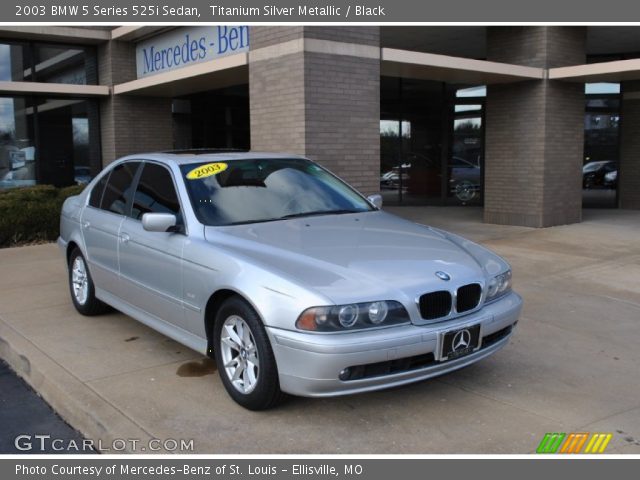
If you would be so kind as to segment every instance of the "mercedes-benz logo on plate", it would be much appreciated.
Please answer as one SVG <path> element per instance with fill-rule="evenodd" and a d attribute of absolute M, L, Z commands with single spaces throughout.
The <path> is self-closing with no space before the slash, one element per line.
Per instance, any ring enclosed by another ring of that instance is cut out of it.
<path fill-rule="evenodd" d="M 449 281 L 451 278 L 449 274 L 443 271 L 436 271 L 435 274 L 438 278 L 444 281 Z"/>
<path fill-rule="evenodd" d="M 452 344 L 452 351 L 455 352 L 468 348 L 470 344 L 471 339 L 471 335 L 468 329 L 464 329 L 456 333 L 453 339 Z"/>

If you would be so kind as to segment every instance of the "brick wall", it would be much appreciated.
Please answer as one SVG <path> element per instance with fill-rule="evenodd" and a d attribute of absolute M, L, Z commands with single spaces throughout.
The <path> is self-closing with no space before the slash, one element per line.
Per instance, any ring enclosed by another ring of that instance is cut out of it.
<path fill-rule="evenodd" d="M 380 108 L 380 60 L 374 59 L 312 53 L 307 53 L 305 59 L 306 96 L 305 100 L 306 138 L 306 155 L 324 165 L 364 193 L 369 194 L 379 192 L 380 164 L 380 137 L 379 130 Z"/>
<path fill-rule="evenodd" d="M 487 91 L 485 141 L 485 200 L 484 217 L 486 222 L 542 227 L 581 221 L 581 171 L 583 152 L 584 106 L 583 85 L 544 80 L 489 86 Z M 555 66 L 585 63 L 585 30 L 581 27 L 490 27 L 488 31 L 488 59 L 544 68 Z"/>
<path fill-rule="evenodd" d="M 347 28 L 343 26 L 307 26 L 303 28 L 305 38 L 310 38 L 324 40 L 329 40 L 339 42 L 352 43 L 380 47 L 380 35 L 378 27 L 363 27 Z"/>
<path fill-rule="evenodd" d="M 488 27 L 487 32 L 487 60 L 544 68 L 551 68 L 563 66 L 581 64 L 585 62 L 585 51 L 586 29 L 579 27 L 509 26 L 505 27 Z"/>
<path fill-rule="evenodd" d="M 251 131 L 251 146 L 253 150 L 288 152 L 305 155 L 326 166 L 364 193 L 372 193 L 379 190 L 379 99 L 380 63 L 378 59 L 310 52 L 298 52 L 258 61 L 251 61 L 249 69 Z M 258 26 L 251 29 L 252 50 L 276 44 L 273 39 L 278 38 L 284 41 L 303 37 L 379 46 L 379 27 L 332 28 L 327 27 L 270 27 Z"/>
<path fill-rule="evenodd" d="M 305 155 L 305 95 L 304 72 L 304 56 L 302 52 L 256 62 L 252 62 L 249 69 L 250 114 L 251 148 L 258 151 L 287 152 L 301 155 Z M 259 30 L 257 26 L 251 30 Z"/>
<path fill-rule="evenodd" d="M 277 44 L 297 39 L 302 38 L 304 33 L 304 26 L 277 26 L 261 27 L 250 26 L 250 41 L 251 49 L 255 49 Z"/>
<path fill-rule="evenodd" d="M 115 40 L 100 44 L 97 50 L 99 74 L 99 83 L 103 85 L 111 85 L 130 81 L 136 79 L 135 48 L 135 43 L 125 42 Z"/>
<path fill-rule="evenodd" d="M 100 101 L 100 121 L 102 156 L 102 165 L 107 165 L 116 159 L 129 154 L 170 149 L 172 148 L 172 127 L 171 98 L 165 98 L 113 95 Z M 101 84 L 112 85 L 134 80 L 136 76 L 135 53 L 135 44 L 126 42 L 111 41 L 99 46 L 98 53 L 99 80 Z"/>

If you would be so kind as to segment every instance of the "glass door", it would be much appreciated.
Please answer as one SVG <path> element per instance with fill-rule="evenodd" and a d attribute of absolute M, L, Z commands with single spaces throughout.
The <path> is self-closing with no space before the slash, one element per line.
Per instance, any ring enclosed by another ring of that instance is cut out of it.
<path fill-rule="evenodd" d="M 615 208 L 617 204 L 617 194 L 620 127 L 620 84 L 616 83 L 585 84 L 586 104 L 584 139 L 584 156 L 582 174 L 582 191 L 583 207 L 590 208 Z"/>
<path fill-rule="evenodd" d="M 381 157 L 380 190 L 387 205 L 417 205 L 442 204 L 442 170 L 443 134 L 446 103 L 445 98 L 445 84 L 433 81 L 412 79 L 381 77 L 381 105 L 380 138 Z"/>
<path fill-rule="evenodd" d="M 483 129 L 482 104 L 454 104 L 453 120 L 451 126 L 451 147 L 446 168 L 447 179 L 446 190 L 446 203 L 465 205 L 482 205 L 482 172 L 484 137 Z"/>

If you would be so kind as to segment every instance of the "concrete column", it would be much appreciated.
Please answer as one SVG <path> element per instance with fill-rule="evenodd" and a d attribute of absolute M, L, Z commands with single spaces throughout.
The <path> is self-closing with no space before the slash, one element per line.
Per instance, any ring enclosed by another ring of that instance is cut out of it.
<path fill-rule="evenodd" d="M 618 180 L 618 196 L 619 208 L 628 209 L 640 209 L 640 88 L 640 80 L 631 82 L 623 82 L 622 87 L 623 98 L 621 111 L 620 154 Z"/>
<path fill-rule="evenodd" d="M 580 222 L 582 209 L 581 171 L 584 145 L 584 88 L 582 84 L 557 81 L 539 80 L 500 85 L 490 85 L 487 90 L 485 143 L 485 195 L 484 222 L 493 223 L 541 227 Z M 585 63 L 586 28 L 582 27 L 489 27 L 487 35 L 487 60 L 544 68 L 550 68 Z"/>
<path fill-rule="evenodd" d="M 379 150 L 380 86 L 379 27 L 356 27 L 254 26 L 250 31 L 251 45 L 249 72 L 251 135 L 251 150 L 289 152 L 304 155 L 326 166 L 364 193 L 373 193 L 379 190 L 380 154 Z"/>
<path fill-rule="evenodd" d="M 173 147 L 172 130 L 171 98 L 156 97 L 113 95 L 100 101 L 100 120 L 102 160 L 104 166 L 116 159 L 129 154 L 170 149 Z M 114 85 L 136 79 L 135 44 L 116 40 L 100 45 L 98 51 L 99 83 L 105 85 Z"/>

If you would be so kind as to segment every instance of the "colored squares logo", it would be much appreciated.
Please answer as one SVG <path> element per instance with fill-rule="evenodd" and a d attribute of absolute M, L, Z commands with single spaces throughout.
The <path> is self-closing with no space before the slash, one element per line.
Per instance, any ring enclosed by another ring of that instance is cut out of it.
<path fill-rule="evenodd" d="M 594 434 L 587 445 L 584 453 L 603 453 L 605 450 L 613 435 L 609 433 L 597 433 L 599 434 Z"/>
<path fill-rule="evenodd" d="M 579 453 L 590 454 L 600 454 L 604 452 L 612 437 L 612 433 L 598 433 L 578 432 L 576 433 L 546 433 L 538 447 L 535 453 L 544 454 L 575 454 Z"/>

